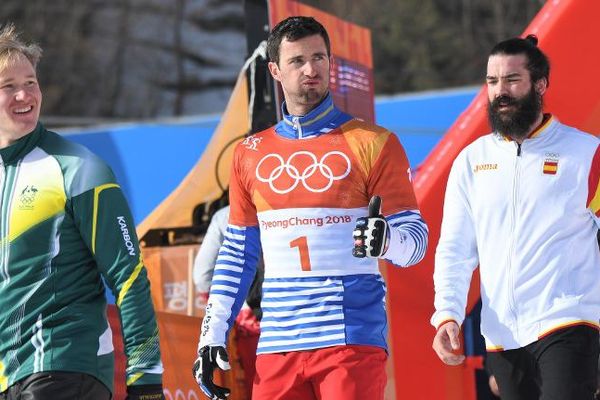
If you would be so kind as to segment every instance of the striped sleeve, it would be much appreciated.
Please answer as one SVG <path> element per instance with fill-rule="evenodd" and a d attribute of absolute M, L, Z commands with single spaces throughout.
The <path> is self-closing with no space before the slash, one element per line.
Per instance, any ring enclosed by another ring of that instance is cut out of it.
<path fill-rule="evenodd" d="M 382 258 L 398 266 L 405 267 L 417 264 L 424 256 L 428 245 L 428 228 L 420 213 L 410 178 L 411 176 L 409 163 L 403 147 L 395 134 L 389 132 L 379 136 L 387 138 L 370 172 L 368 180 L 369 184 L 368 191 L 370 195 L 380 195 L 382 199 L 382 209 L 390 228 L 389 248 Z"/>
<path fill-rule="evenodd" d="M 598 227 L 600 228 L 600 144 L 596 150 L 595 154 L 593 158 L 588 181 L 588 192 L 587 207 L 591 212 L 595 220 Z"/>
<path fill-rule="evenodd" d="M 419 210 L 408 210 L 385 217 L 390 227 L 390 247 L 384 256 L 384 259 L 398 266 L 406 267 L 416 264 L 423 259 L 427 248 L 428 240 L 428 228 L 421 216 Z"/>
<path fill-rule="evenodd" d="M 258 226 L 241 227 L 229 224 L 225 233 L 216 263 L 204 319 L 198 348 L 208 345 L 222 345 L 226 343 L 227 335 L 238 313 L 242 306 L 254 277 L 260 251 L 260 238 Z"/>

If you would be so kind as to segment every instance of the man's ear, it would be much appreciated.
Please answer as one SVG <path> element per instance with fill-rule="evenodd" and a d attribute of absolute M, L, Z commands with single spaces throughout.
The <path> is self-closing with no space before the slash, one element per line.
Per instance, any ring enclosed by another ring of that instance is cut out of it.
<path fill-rule="evenodd" d="M 280 82 L 281 80 L 280 75 L 280 71 L 278 66 L 277 63 L 271 61 L 271 62 L 268 63 L 268 68 L 271 74 L 274 79 Z"/>
<path fill-rule="evenodd" d="M 547 78 L 543 77 L 536 81 L 534 85 L 537 94 L 541 96 L 544 95 L 548 87 L 548 82 Z"/>

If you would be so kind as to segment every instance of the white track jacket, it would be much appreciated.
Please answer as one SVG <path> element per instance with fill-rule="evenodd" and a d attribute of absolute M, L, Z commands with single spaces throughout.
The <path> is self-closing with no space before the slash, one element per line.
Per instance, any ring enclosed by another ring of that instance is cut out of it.
<path fill-rule="evenodd" d="M 496 134 L 490 134 L 480 138 L 465 148 L 454 162 L 447 185 L 441 234 L 435 257 L 435 312 L 430 322 L 436 327 L 449 319 L 463 324 L 467 295 L 473 269 L 480 265 L 482 307 L 481 328 L 489 352 L 523 347 L 553 331 L 570 325 L 583 324 L 597 327 L 600 314 L 600 258 L 597 235 L 600 224 L 600 139 L 564 125 L 551 118 L 521 145 Z"/>

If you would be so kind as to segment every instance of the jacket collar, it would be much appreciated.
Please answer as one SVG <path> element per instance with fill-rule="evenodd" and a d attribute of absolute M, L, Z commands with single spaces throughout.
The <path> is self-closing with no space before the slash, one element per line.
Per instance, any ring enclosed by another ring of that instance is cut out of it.
<path fill-rule="evenodd" d="M 543 115 L 543 119 L 541 123 L 524 139 L 527 140 L 540 138 L 545 136 L 552 131 L 552 127 L 556 124 L 557 120 L 552 114 L 547 113 Z M 497 132 L 494 132 L 497 136 L 505 141 L 510 142 L 514 140 L 507 136 L 501 134 Z"/>
<path fill-rule="evenodd" d="M 295 116 L 288 113 L 285 101 L 282 105 L 282 112 L 283 118 L 275 127 L 276 132 L 280 135 L 289 138 L 299 139 L 318 136 L 328 132 L 351 119 L 351 116 L 342 112 L 334 105 L 332 97 L 329 92 L 322 101 L 317 106 L 304 116 Z"/>
<path fill-rule="evenodd" d="M 555 119 L 551 114 L 544 114 L 543 119 L 539 126 L 534 129 L 529 135 L 526 139 L 531 139 L 539 136 L 547 134 L 549 130 L 548 128 L 551 126 Z"/>
<path fill-rule="evenodd" d="M 39 121 L 36 128 L 30 133 L 17 140 L 16 142 L 9 146 L 0 150 L 0 162 L 6 165 L 15 163 L 21 159 L 35 147 L 39 141 L 45 129 Z"/>

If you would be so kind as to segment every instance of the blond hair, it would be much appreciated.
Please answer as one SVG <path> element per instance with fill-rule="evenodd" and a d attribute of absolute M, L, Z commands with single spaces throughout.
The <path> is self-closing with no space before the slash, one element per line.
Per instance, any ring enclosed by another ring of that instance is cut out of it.
<path fill-rule="evenodd" d="M 0 70 L 4 69 L 11 63 L 16 61 L 23 56 L 31 63 L 34 69 L 35 69 L 42 55 L 42 49 L 37 44 L 33 43 L 27 44 L 20 39 L 15 27 L 13 23 L 6 23 L 0 30 Z"/>

